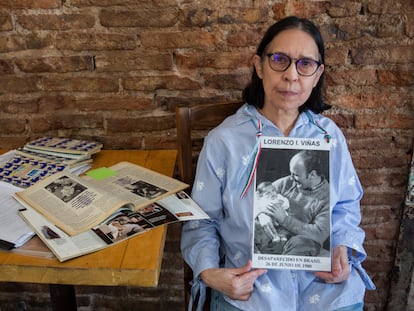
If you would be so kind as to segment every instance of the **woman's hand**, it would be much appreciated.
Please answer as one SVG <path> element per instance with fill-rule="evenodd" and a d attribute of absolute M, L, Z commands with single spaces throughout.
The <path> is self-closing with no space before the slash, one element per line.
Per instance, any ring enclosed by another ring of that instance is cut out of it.
<path fill-rule="evenodd" d="M 252 263 L 250 259 L 245 266 L 238 268 L 214 268 L 205 270 L 201 273 L 201 277 L 205 284 L 210 287 L 225 294 L 232 299 L 239 300 L 248 300 L 254 288 L 254 283 L 257 278 L 268 271 L 265 269 L 251 269 Z"/>
<path fill-rule="evenodd" d="M 339 245 L 335 247 L 333 251 L 332 262 L 332 272 L 316 272 L 315 275 L 323 280 L 327 283 L 339 283 L 347 280 L 350 274 L 350 268 L 348 260 L 347 250 L 346 246 Z"/>

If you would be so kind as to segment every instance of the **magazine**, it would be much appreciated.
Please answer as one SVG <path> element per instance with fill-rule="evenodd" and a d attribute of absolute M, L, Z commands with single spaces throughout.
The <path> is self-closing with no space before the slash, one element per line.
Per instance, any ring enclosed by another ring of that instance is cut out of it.
<path fill-rule="evenodd" d="M 54 174 L 19 192 L 15 193 L 15 197 L 23 206 L 32 208 L 69 235 L 74 236 L 86 231 L 100 224 L 113 214 L 120 210 L 133 212 L 144 206 L 154 203 L 162 198 L 180 191 L 188 187 L 188 185 L 180 181 L 129 162 L 120 162 L 108 168 L 104 167 L 90 171 L 84 176 L 80 177 L 68 172 L 62 172 Z"/>
<path fill-rule="evenodd" d="M 49 153 L 43 153 L 35 151 L 27 150 L 18 147 L 15 151 L 16 154 L 30 158 L 62 164 L 68 165 L 71 168 L 77 167 L 88 163 L 92 163 L 92 158 L 88 155 L 84 155 L 76 159 L 67 157 L 63 154 L 54 155 Z"/>
<path fill-rule="evenodd" d="M 99 225 L 91 229 L 74 236 L 70 236 L 33 209 L 29 208 L 20 212 L 20 214 L 27 223 L 29 223 L 38 236 L 47 246 L 56 257 L 61 262 L 102 249 L 148 231 L 159 226 L 181 221 L 209 218 L 184 191 L 179 191 L 178 193 L 170 195 L 150 204 L 133 211 L 129 209 L 119 210 Z"/>
<path fill-rule="evenodd" d="M 103 147 L 102 143 L 94 141 L 80 140 L 71 138 L 63 137 L 42 137 L 25 144 L 23 148 L 25 150 L 33 151 L 37 152 L 63 156 L 70 158 L 81 158 L 86 155 L 90 156 L 100 151 Z"/>
<path fill-rule="evenodd" d="M 330 245 L 331 227 L 330 215 L 329 162 L 330 144 L 322 139 L 307 139 L 272 137 L 261 137 L 261 145 L 254 183 L 254 201 L 252 255 L 253 267 L 271 269 L 289 269 L 327 271 L 331 271 L 331 249 Z"/>
<path fill-rule="evenodd" d="M 17 187 L 24 188 L 30 187 L 40 180 L 59 172 L 65 171 L 69 169 L 68 165 L 30 158 L 16 154 L 14 151 L 10 151 L 0 156 L 0 180 L 11 184 Z"/>

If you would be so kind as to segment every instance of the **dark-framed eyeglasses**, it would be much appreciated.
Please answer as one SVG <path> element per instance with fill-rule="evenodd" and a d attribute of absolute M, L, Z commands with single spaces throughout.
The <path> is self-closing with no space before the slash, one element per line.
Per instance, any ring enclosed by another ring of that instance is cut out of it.
<path fill-rule="evenodd" d="M 287 70 L 294 60 L 294 63 L 297 71 L 299 75 L 304 76 L 311 76 L 316 73 L 319 67 L 322 63 L 313 59 L 309 58 L 303 58 L 295 59 L 283 53 L 270 53 L 266 54 L 269 60 L 269 65 L 271 69 L 278 72 L 282 72 Z"/>

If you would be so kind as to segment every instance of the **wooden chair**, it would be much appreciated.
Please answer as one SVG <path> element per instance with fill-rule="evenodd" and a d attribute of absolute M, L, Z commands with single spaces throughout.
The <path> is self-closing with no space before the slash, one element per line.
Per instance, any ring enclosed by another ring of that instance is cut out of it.
<path fill-rule="evenodd" d="M 204 138 L 210 130 L 219 124 L 228 116 L 235 113 L 239 107 L 244 103 L 241 102 L 233 102 L 229 103 L 224 103 L 208 104 L 189 107 L 176 107 L 176 114 L 177 141 L 178 155 L 178 161 L 177 159 L 179 177 L 182 181 L 192 185 L 194 178 L 197 159 L 203 143 Z"/>
<path fill-rule="evenodd" d="M 241 102 L 233 102 L 229 103 L 221 103 L 200 105 L 188 107 L 176 107 L 176 114 L 177 141 L 178 157 L 177 162 L 179 179 L 191 186 L 194 180 L 197 160 L 203 143 L 204 138 L 210 130 L 222 122 L 228 116 L 235 113 L 239 107 L 244 103 Z M 191 268 L 184 262 L 184 282 L 186 307 L 188 306 L 191 290 L 190 282 L 193 278 Z M 208 302 L 207 300 L 204 310 L 209 310 Z"/>

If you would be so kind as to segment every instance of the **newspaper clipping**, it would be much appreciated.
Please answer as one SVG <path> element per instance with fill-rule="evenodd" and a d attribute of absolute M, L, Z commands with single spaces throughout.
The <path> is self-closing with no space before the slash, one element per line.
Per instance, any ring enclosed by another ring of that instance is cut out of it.
<path fill-rule="evenodd" d="M 322 271 L 331 271 L 331 250 L 330 246 L 331 224 L 330 218 L 329 157 L 329 143 L 322 139 L 308 139 L 269 137 L 261 137 L 261 149 L 256 171 L 254 200 L 253 235 L 253 266 L 257 268 L 276 269 L 288 269 Z"/>

